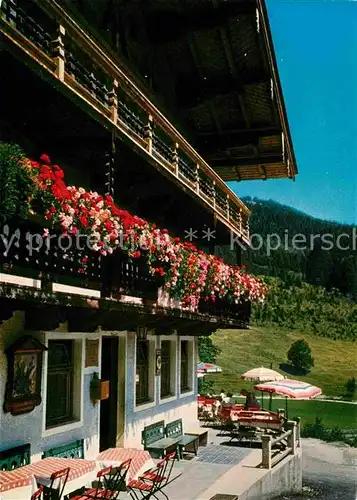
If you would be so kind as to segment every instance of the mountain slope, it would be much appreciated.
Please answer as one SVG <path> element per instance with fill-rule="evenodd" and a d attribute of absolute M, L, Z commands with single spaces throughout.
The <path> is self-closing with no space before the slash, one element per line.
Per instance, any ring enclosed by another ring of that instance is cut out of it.
<path fill-rule="evenodd" d="M 314 218 L 295 209 L 280 204 L 271 200 L 267 201 L 254 198 L 245 198 L 244 201 L 252 211 L 250 222 L 253 249 L 245 252 L 244 258 L 253 273 L 279 277 L 288 283 L 294 283 L 306 281 L 312 284 L 324 286 L 329 289 L 336 288 L 346 295 L 357 296 L 357 243 L 356 228 L 350 225 L 346 225 Z"/>

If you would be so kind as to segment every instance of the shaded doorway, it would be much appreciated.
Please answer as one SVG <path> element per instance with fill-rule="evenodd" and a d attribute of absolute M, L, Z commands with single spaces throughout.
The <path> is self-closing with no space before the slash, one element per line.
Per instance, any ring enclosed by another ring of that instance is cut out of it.
<path fill-rule="evenodd" d="M 101 379 L 110 381 L 110 394 L 109 399 L 101 401 L 100 405 L 100 451 L 113 447 L 116 447 L 117 429 L 118 385 L 118 359 L 119 339 L 116 337 L 102 337 L 101 370 Z"/>

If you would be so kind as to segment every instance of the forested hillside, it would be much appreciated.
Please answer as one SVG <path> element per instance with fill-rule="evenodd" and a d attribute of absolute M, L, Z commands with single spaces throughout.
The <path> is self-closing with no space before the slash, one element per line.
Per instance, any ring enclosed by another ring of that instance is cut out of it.
<path fill-rule="evenodd" d="M 317 219 L 291 208 L 270 200 L 266 201 L 253 198 L 245 198 L 244 202 L 253 210 L 250 220 L 251 235 L 259 235 L 251 237 L 254 250 L 245 252 L 245 258 L 252 272 L 256 274 L 281 277 L 287 285 L 300 285 L 304 280 L 308 283 L 321 286 L 330 290 L 336 288 L 344 294 L 353 298 L 357 297 L 357 236 L 355 227 Z M 261 240 L 265 243 L 258 247 Z M 271 248 L 269 249 L 269 239 Z"/>
<path fill-rule="evenodd" d="M 357 304 L 349 298 L 344 296 L 336 290 L 329 291 L 321 287 L 304 283 L 297 285 L 288 284 L 277 278 L 264 277 L 269 287 L 267 299 L 263 304 L 253 306 L 252 323 L 257 326 L 266 325 L 275 325 L 291 331 L 308 332 L 315 335 L 329 338 L 335 340 L 339 339 L 353 341 L 357 341 Z"/>

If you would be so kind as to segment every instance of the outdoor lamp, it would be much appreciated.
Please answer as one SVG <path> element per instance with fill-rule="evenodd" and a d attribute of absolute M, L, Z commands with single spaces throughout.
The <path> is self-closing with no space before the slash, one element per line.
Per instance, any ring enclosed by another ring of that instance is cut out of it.
<path fill-rule="evenodd" d="M 137 336 L 139 340 L 146 340 L 147 338 L 147 327 L 142 325 L 139 325 L 137 328 Z"/>

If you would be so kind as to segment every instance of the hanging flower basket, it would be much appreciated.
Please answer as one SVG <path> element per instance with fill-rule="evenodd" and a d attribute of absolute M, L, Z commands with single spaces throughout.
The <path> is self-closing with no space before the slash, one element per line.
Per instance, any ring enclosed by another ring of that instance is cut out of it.
<path fill-rule="evenodd" d="M 65 235 L 87 237 L 92 242 L 91 250 L 104 258 L 119 250 L 137 263 L 157 280 L 158 287 L 162 286 L 161 299 L 172 304 L 179 304 L 184 308 L 191 311 L 197 311 L 199 303 L 215 303 L 219 300 L 231 303 L 232 307 L 244 301 L 257 302 L 264 300 L 266 288 L 262 281 L 246 273 L 244 268 L 234 267 L 224 263 L 223 260 L 199 250 L 192 244 L 170 236 L 167 229 L 163 229 L 118 207 L 110 196 L 102 196 L 97 193 L 65 184 L 63 170 L 57 165 L 53 164 L 47 155 L 42 155 L 39 162 L 34 162 L 19 154 L 16 161 L 20 167 L 19 173 L 32 187 L 31 193 L 27 193 L 28 215 L 31 209 L 46 219 L 49 229 L 45 231 L 45 235 L 54 230 L 58 230 Z"/>

